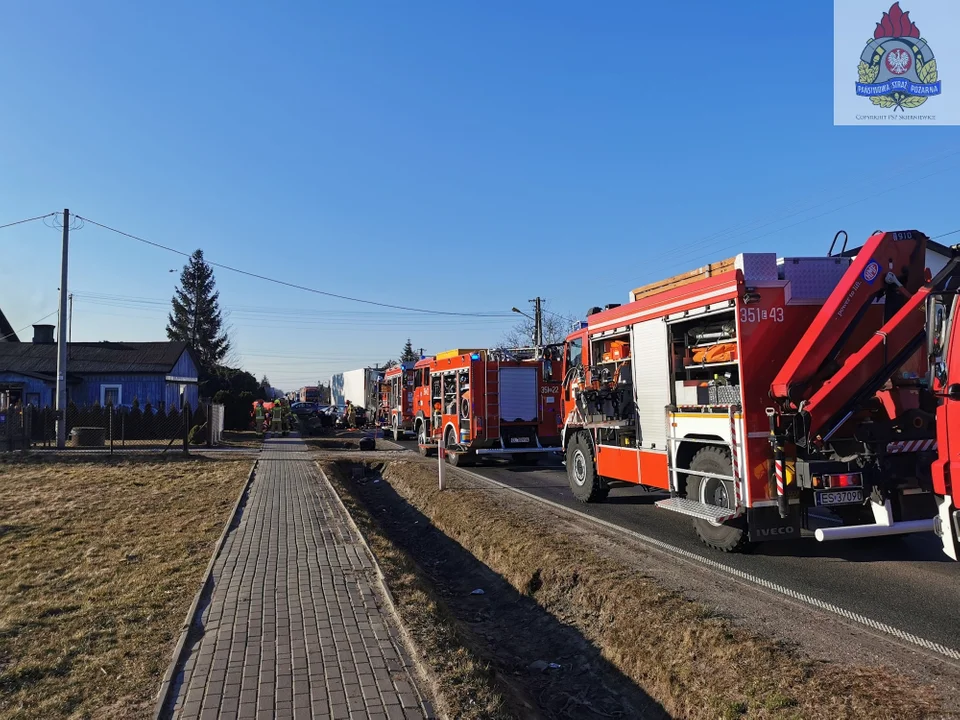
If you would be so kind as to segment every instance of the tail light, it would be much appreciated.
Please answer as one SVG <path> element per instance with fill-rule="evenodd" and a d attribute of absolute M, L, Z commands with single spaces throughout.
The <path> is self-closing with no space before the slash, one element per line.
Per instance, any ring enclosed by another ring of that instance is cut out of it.
<path fill-rule="evenodd" d="M 829 488 L 839 488 L 860 487 L 862 484 L 862 477 L 861 473 L 842 473 L 844 474 L 825 475 L 822 479 L 823 486 Z"/>

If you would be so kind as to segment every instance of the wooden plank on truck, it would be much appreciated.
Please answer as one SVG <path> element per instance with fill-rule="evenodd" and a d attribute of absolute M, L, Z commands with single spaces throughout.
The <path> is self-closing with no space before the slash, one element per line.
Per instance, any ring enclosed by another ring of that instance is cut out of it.
<path fill-rule="evenodd" d="M 674 276 L 668 279 L 659 281 L 634 289 L 631 294 L 632 300 L 637 300 L 667 290 L 679 287 L 719 274 L 733 270 L 735 266 L 735 258 L 730 258 L 725 260 L 709 264 L 688 272 Z"/>
<path fill-rule="evenodd" d="M 467 354 L 479 353 L 484 351 L 477 349 L 454 349 L 452 350 L 446 351 L 439 353 L 435 356 L 436 360 L 446 359 L 456 357 Z"/>

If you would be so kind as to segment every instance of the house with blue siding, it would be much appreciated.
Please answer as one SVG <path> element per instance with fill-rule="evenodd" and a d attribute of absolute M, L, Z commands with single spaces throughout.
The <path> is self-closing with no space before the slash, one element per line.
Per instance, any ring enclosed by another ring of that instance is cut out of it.
<path fill-rule="evenodd" d="M 66 379 L 68 401 L 80 406 L 98 404 L 130 407 L 136 397 L 142 408 L 149 402 L 156 408 L 182 408 L 185 402 L 196 409 L 198 400 L 198 362 L 192 350 L 183 342 L 105 342 L 68 342 L 67 374 Z M 0 407 L 21 403 L 42 407 L 55 405 L 57 362 L 57 347 L 53 335 L 53 325 L 36 325 L 33 342 L 0 342 Z"/>

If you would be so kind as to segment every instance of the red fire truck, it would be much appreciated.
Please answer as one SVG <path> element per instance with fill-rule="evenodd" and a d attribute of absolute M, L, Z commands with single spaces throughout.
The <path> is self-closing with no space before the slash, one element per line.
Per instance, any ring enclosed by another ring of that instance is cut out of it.
<path fill-rule="evenodd" d="M 946 554 L 955 559 L 960 532 L 958 464 L 960 455 L 960 337 L 950 320 L 960 273 L 955 251 L 931 243 L 918 231 L 877 232 L 860 248 L 820 257 L 778 258 L 774 253 L 750 253 L 633 291 L 630 303 L 593 313 L 565 342 L 563 443 L 570 489 L 583 503 L 603 500 L 614 480 L 670 492 L 657 506 L 691 517 L 698 536 L 708 545 L 724 551 L 745 550 L 753 542 L 813 536 L 820 540 L 931 532 L 941 536 Z"/>
<path fill-rule="evenodd" d="M 407 432 L 415 432 L 414 421 L 414 396 L 416 371 L 414 362 L 405 362 L 386 370 L 381 387 L 381 400 L 380 407 L 381 425 L 385 431 L 389 429 L 392 433 L 394 440 L 400 441 Z"/>
<path fill-rule="evenodd" d="M 442 442 L 449 462 L 454 465 L 470 463 L 482 456 L 508 456 L 517 463 L 535 463 L 543 453 L 560 453 L 560 429 L 562 422 L 559 347 L 546 347 L 540 357 L 533 357 L 527 349 L 499 350 L 451 350 L 415 363 L 416 387 L 414 394 L 414 425 L 421 454 L 428 455 Z"/>

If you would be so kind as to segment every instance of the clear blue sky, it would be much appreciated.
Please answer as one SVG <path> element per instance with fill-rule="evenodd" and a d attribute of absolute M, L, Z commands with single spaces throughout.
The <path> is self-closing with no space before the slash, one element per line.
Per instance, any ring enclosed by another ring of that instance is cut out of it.
<path fill-rule="evenodd" d="M 624 301 L 632 287 L 746 250 L 823 255 L 836 229 L 845 228 L 857 243 L 876 228 L 917 228 L 934 235 L 959 228 L 960 133 L 957 128 L 853 128 L 832 126 L 833 4 L 822 0 L 804 4 L 687 2 L 681 15 L 671 4 L 558 2 L 492 3 L 442 2 L 132 3 L 11 3 L 5 8 L 0 56 L 0 224 L 62 208 L 187 252 L 201 246 L 209 259 L 335 292 L 399 304 L 456 311 L 505 311 L 539 294 L 559 313 L 581 316 L 590 305 Z M 397 355 L 407 336 L 428 351 L 495 344 L 513 321 L 386 313 L 218 271 L 216 277 L 241 364 L 286 389 Z M 165 307 L 184 259 L 89 226 L 73 234 L 69 285 L 76 294 L 73 340 L 164 339 Z M 0 231 L 0 306 L 17 329 L 57 308 L 59 232 L 34 223 Z M 117 295 L 120 301 L 94 302 L 83 294 Z M 960 82 L 941 67 L 944 91 Z M 852 47 L 849 60 L 853 83 L 860 49 Z"/>

